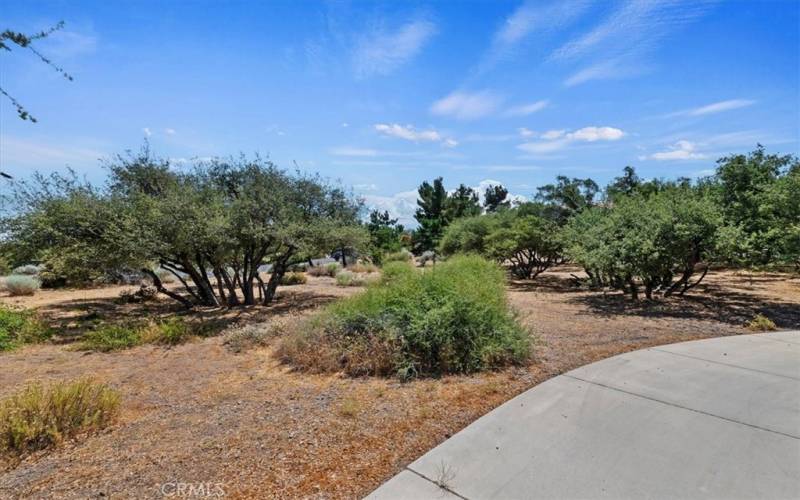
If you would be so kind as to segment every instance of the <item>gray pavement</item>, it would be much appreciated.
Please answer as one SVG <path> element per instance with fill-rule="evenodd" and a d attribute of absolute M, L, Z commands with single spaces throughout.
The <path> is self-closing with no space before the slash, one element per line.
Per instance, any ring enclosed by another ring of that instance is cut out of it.
<path fill-rule="evenodd" d="M 367 497 L 373 499 L 661 498 L 800 498 L 800 332 L 776 332 L 764 334 L 737 336 L 680 343 L 631 352 L 587 365 L 542 383 L 498 407 L 416 461 Z"/>

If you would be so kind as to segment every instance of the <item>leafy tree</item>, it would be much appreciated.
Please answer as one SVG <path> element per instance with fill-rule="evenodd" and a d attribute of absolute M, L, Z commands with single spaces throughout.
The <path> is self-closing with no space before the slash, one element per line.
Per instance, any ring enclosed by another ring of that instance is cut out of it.
<path fill-rule="evenodd" d="M 415 218 L 419 224 L 419 228 L 414 233 L 413 247 L 416 254 L 435 249 L 447 224 L 446 213 L 448 195 L 444 187 L 442 177 L 434 179 L 433 184 L 423 181 L 418 190 L 418 208 L 415 213 Z"/>
<path fill-rule="evenodd" d="M 4 220 L 4 232 L 17 254 L 45 264 L 48 269 L 90 279 L 96 274 L 127 268 L 138 268 L 151 277 L 159 291 L 188 306 L 202 305 L 270 304 L 283 275 L 292 265 L 305 262 L 309 257 L 366 241 L 365 231 L 357 226 L 360 207 L 340 189 L 326 185 L 317 177 L 290 175 L 262 159 L 212 160 L 186 173 L 172 171 L 168 162 L 154 158 L 146 149 L 137 155 L 120 156 L 109 165 L 110 181 L 104 190 L 68 177 L 37 178 L 32 184 L 19 183 L 15 192 L 16 214 Z M 164 287 L 152 268 L 154 264 L 174 274 L 184 286 L 183 294 Z M 258 269 L 263 265 L 270 266 L 270 279 L 264 283 Z"/>
<path fill-rule="evenodd" d="M 457 188 L 453 193 L 449 195 L 446 202 L 445 219 L 450 222 L 463 217 L 468 217 L 478 215 L 481 213 L 478 194 L 473 189 L 462 184 Z"/>
<path fill-rule="evenodd" d="M 484 207 L 487 213 L 495 212 L 502 208 L 508 208 L 511 203 L 507 200 L 508 190 L 501 185 L 491 185 L 486 188 L 484 194 Z"/>
<path fill-rule="evenodd" d="M 800 222 L 797 181 L 800 169 L 800 160 L 792 155 L 767 154 L 759 144 L 755 151 L 748 154 L 731 155 L 720 159 L 710 189 L 715 193 L 724 213 L 731 242 L 731 260 L 735 263 L 746 265 L 764 265 L 772 263 L 796 263 L 798 253 L 795 234 L 797 226 Z"/>
<path fill-rule="evenodd" d="M 404 233 L 404 229 L 402 225 L 397 223 L 399 221 L 390 217 L 388 211 L 381 212 L 377 210 L 372 210 L 369 221 L 366 225 L 370 240 L 370 249 L 372 257 L 375 262 L 380 263 L 384 254 L 399 251 L 402 247 L 401 237 Z"/>
<path fill-rule="evenodd" d="M 681 295 L 698 284 L 704 277 L 712 260 L 718 257 L 718 241 L 722 218 L 719 210 L 712 200 L 692 188 L 674 187 L 648 197 L 640 194 L 618 197 L 613 206 L 588 208 L 568 222 L 561 235 L 566 255 L 573 261 L 583 266 L 594 285 L 623 289 L 637 300 L 641 288 L 647 298 L 652 298 L 655 291 L 667 296 L 677 292 Z M 692 278 L 700 268 L 701 276 L 693 282 Z"/>
<path fill-rule="evenodd" d="M 540 216 L 529 214 L 517 208 L 480 216 L 466 218 L 456 221 L 447 228 L 438 250 L 445 255 L 460 253 L 476 253 L 501 263 L 508 264 L 511 271 L 516 277 L 524 279 L 533 278 L 550 267 L 562 262 L 560 241 L 558 237 L 557 225 L 554 221 Z"/>
<path fill-rule="evenodd" d="M 536 200 L 558 208 L 558 219 L 562 222 L 594 205 L 599 188 L 595 181 L 591 179 L 569 178 L 561 175 L 556 178 L 556 183 L 543 186 L 537 189 Z"/>

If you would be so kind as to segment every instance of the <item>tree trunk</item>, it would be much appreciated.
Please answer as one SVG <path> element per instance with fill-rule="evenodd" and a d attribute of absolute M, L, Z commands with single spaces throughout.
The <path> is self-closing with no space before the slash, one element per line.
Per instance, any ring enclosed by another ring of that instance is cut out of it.
<path fill-rule="evenodd" d="M 157 274 L 153 271 L 144 267 L 141 271 L 145 274 L 151 277 L 156 288 L 158 292 L 162 293 L 184 305 L 187 309 L 191 309 L 193 305 L 191 301 L 179 294 L 166 289 Z"/>

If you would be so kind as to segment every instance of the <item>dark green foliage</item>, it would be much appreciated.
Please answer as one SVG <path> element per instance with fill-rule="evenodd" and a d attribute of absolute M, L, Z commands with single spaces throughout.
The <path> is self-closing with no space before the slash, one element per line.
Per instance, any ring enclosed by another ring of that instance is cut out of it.
<path fill-rule="evenodd" d="M 447 193 L 443 184 L 443 180 L 440 176 L 434 180 L 432 185 L 425 180 L 419 187 L 417 203 L 419 207 L 415 213 L 415 218 L 420 225 L 414 233 L 413 240 L 414 254 L 420 254 L 425 251 L 434 249 L 437 245 L 447 224 L 445 213 L 447 198 Z"/>
<path fill-rule="evenodd" d="M 397 219 L 392 219 L 387 211 L 381 212 L 377 210 L 373 210 L 370 214 L 370 218 L 366 226 L 370 239 L 370 250 L 372 259 L 376 264 L 380 264 L 385 254 L 399 251 L 403 247 L 400 238 L 404 231 L 403 225 L 397 224 Z"/>
<path fill-rule="evenodd" d="M 529 356 L 530 342 L 528 333 L 519 325 L 507 304 L 503 272 L 497 265 L 477 256 L 461 256 L 423 271 L 402 263 L 393 263 L 385 267 L 382 282 L 363 293 L 335 303 L 288 337 L 277 352 L 285 360 L 306 369 L 320 371 L 344 371 L 350 375 L 397 374 L 403 378 L 450 373 L 468 373 L 521 362 Z"/>
<path fill-rule="evenodd" d="M 459 218 L 479 215 L 481 211 L 478 194 L 473 189 L 462 184 L 452 193 L 448 196 L 446 204 L 445 217 L 448 222 Z"/>
<path fill-rule="evenodd" d="M 536 200 L 556 207 L 555 216 L 561 223 L 595 204 L 595 198 L 599 191 L 599 186 L 591 179 L 569 178 L 565 176 L 559 175 L 555 184 L 550 184 L 537 188 Z"/>
<path fill-rule="evenodd" d="M 484 193 L 484 207 L 487 213 L 494 212 L 502 208 L 507 208 L 510 206 L 510 202 L 506 199 L 509 191 L 501 185 L 493 185 L 488 187 L 487 187 Z"/>

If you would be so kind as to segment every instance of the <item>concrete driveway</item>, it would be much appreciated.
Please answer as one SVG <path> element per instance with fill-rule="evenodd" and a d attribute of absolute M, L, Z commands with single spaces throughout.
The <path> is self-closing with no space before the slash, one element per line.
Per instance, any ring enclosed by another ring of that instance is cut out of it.
<path fill-rule="evenodd" d="M 590 364 L 544 382 L 495 409 L 413 463 L 367 498 L 381 499 L 654 498 L 800 498 L 800 332 L 777 332 L 685 342 L 632 352 Z"/>

